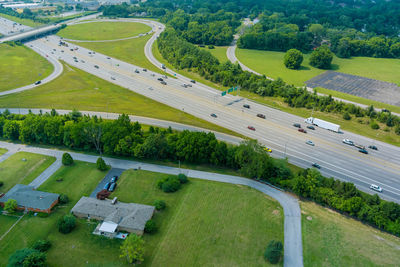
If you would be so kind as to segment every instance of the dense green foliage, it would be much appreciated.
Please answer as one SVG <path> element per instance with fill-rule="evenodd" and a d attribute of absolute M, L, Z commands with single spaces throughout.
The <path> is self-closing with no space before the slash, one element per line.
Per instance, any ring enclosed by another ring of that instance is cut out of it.
<path fill-rule="evenodd" d="M 69 199 L 67 195 L 65 194 L 60 194 L 59 199 L 59 203 L 62 204 L 67 204 L 69 201 Z"/>
<path fill-rule="evenodd" d="M 59 219 L 58 224 L 58 231 L 64 234 L 70 233 L 75 227 L 76 225 L 76 218 L 71 214 L 67 214 Z"/>
<path fill-rule="evenodd" d="M 144 247 L 145 243 L 143 239 L 139 236 L 133 233 L 130 233 L 120 248 L 121 249 L 121 253 L 120 257 L 122 258 L 126 258 L 129 264 L 130 263 L 137 264 L 141 263 L 144 259 Z"/>
<path fill-rule="evenodd" d="M 264 258 L 273 264 L 277 264 L 280 260 L 282 256 L 283 245 L 282 244 L 280 241 L 271 240 L 268 245 L 264 254 Z"/>
<path fill-rule="evenodd" d="M 166 202 L 163 200 L 156 200 L 153 205 L 155 206 L 156 210 L 160 211 L 165 209 L 166 207 Z"/>
<path fill-rule="evenodd" d="M 108 170 L 109 167 L 106 164 L 103 158 L 101 157 L 99 157 L 96 162 L 97 169 L 101 171 L 105 171 Z"/>
<path fill-rule="evenodd" d="M 4 210 L 8 212 L 8 213 L 12 213 L 16 211 L 17 207 L 17 201 L 14 199 L 8 199 L 4 204 Z"/>
<path fill-rule="evenodd" d="M 181 187 L 181 184 L 179 179 L 175 176 L 169 176 L 167 177 L 157 181 L 157 187 L 167 193 L 170 193 L 178 191 Z"/>
<path fill-rule="evenodd" d="M 292 69 L 299 69 L 303 60 L 303 56 L 301 52 L 299 50 L 295 49 L 291 49 L 287 51 L 284 57 L 284 64 L 287 68 Z"/>
<path fill-rule="evenodd" d="M 181 184 L 184 184 L 188 182 L 188 179 L 186 175 L 182 173 L 179 173 L 181 174 L 177 174 L 179 175 L 177 176 Z"/>
<path fill-rule="evenodd" d="M 330 69 L 332 60 L 333 58 L 333 54 L 328 47 L 324 45 L 317 48 L 311 53 L 310 60 L 310 65 L 321 69 Z"/>
<path fill-rule="evenodd" d="M 37 250 L 30 248 L 24 248 L 19 250 L 18 250 L 11 255 L 9 259 L 9 261 L 7 267 L 42 267 L 46 266 L 46 254 Z"/>
<path fill-rule="evenodd" d="M 153 234 L 153 233 L 157 232 L 158 228 L 154 220 L 151 219 L 147 221 L 145 225 L 145 230 L 144 228 L 145 233 Z"/>
<path fill-rule="evenodd" d="M 45 252 L 49 250 L 51 246 L 51 245 L 50 241 L 46 240 L 39 239 L 41 240 L 37 240 L 32 246 L 32 248 L 37 250 L 41 252 Z"/>
<path fill-rule="evenodd" d="M 74 161 L 72 157 L 69 153 L 64 153 L 62 157 L 62 164 L 66 166 L 68 166 L 72 165 Z"/>

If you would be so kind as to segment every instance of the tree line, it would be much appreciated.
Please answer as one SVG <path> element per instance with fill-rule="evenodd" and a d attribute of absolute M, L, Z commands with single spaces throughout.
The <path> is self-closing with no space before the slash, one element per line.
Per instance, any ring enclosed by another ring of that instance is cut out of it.
<path fill-rule="evenodd" d="M 315 93 L 310 92 L 305 88 L 299 88 L 285 83 L 280 79 L 272 81 L 263 76 L 256 75 L 247 71 L 243 71 L 239 65 L 228 62 L 221 63 L 210 52 L 203 50 L 181 38 L 177 32 L 173 29 L 167 28 L 159 37 L 157 45 L 162 56 L 177 69 L 186 69 L 197 73 L 206 79 L 224 86 L 239 86 L 244 90 L 263 96 L 274 97 L 282 97 L 284 101 L 291 107 L 313 109 L 329 113 L 336 113 L 341 114 L 348 119 L 355 117 L 369 117 L 371 121 L 376 120 L 382 123 L 385 123 L 388 129 L 393 128 L 396 134 L 400 135 L 400 118 L 388 112 L 377 112 L 373 106 L 364 109 L 353 104 L 335 100 L 330 96 L 320 96 Z"/>
<path fill-rule="evenodd" d="M 21 142 L 62 146 L 77 150 L 103 152 L 109 155 L 132 157 L 138 159 L 146 159 L 167 160 L 210 165 L 230 168 L 238 171 L 242 175 L 249 178 L 266 181 L 294 192 L 300 196 L 332 208 L 400 237 L 400 205 L 380 199 L 378 195 L 370 195 L 359 191 L 353 184 L 323 177 L 316 169 L 307 169 L 295 174 L 289 169 L 286 160 L 273 159 L 256 140 L 247 140 L 238 145 L 233 145 L 217 140 L 213 133 L 183 131 L 175 132 L 170 129 L 163 129 L 151 127 L 147 131 L 143 130 L 141 125 L 137 122 L 132 123 L 127 115 L 122 115 L 116 120 L 108 121 L 95 117 L 83 116 L 80 112 L 74 111 L 69 114 L 61 116 L 54 110 L 50 113 L 36 115 L 32 114 L 24 115 L 11 114 L 7 111 L 0 115 L 0 138 Z"/>

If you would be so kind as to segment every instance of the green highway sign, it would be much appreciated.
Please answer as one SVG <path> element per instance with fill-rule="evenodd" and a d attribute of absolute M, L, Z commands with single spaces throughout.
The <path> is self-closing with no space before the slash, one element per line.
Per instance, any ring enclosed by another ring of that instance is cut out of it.
<path fill-rule="evenodd" d="M 227 92 L 225 91 L 224 90 L 221 94 L 221 96 L 225 96 Z"/>

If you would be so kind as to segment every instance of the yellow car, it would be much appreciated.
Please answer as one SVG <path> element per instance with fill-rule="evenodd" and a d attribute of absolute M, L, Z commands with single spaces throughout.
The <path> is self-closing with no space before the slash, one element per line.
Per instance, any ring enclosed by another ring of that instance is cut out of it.
<path fill-rule="evenodd" d="M 270 153 L 273 151 L 269 148 L 265 147 L 263 147 L 263 150 Z"/>

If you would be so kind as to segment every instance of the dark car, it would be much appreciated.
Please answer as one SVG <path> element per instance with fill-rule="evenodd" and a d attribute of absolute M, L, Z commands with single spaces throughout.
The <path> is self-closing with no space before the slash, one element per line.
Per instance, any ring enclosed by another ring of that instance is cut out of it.
<path fill-rule="evenodd" d="M 251 126 L 248 126 L 248 130 L 249 129 L 253 131 L 255 131 L 255 127 Z"/>
<path fill-rule="evenodd" d="M 135 73 L 139 73 L 139 70 L 137 69 L 136 68 Z"/>
<path fill-rule="evenodd" d="M 307 126 L 308 129 L 315 130 L 315 127 L 313 126 Z"/>
<path fill-rule="evenodd" d="M 305 129 L 301 128 L 299 128 L 298 131 L 303 133 L 307 133 L 307 131 Z"/>
<path fill-rule="evenodd" d="M 385 109 L 380 110 L 383 112 L 390 112 L 390 110 L 383 108 Z"/>
<path fill-rule="evenodd" d="M 368 154 L 368 151 L 365 149 L 359 149 L 359 152 L 366 154 Z"/>
<path fill-rule="evenodd" d="M 243 107 L 246 108 L 250 109 L 250 105 L 246 104 L 244 104 Z"/>
<path fill-rule="evenodd" d="M 375 145 L 371 145 L 367 147 L 374 150 L 378 150 L 378 149 Z"/>
<path fill-rule="evenodd" d="M 118 180 L 118 176 L 114 176 L 112 177 L 110 182 L 113 183 L 114 183 Z"/>
<path fill-rule="evenodd" d="M 163 79 L 161 78 L 156 79 L 159 81 L 163 81 Z"/>
<path fill-rule="evenodd" d="M 312 166 L 313 167 L 320 169 L 321 167 L 319 164 L 315 163 L 313 163 Z"/>
<path fill-rule="evenodd" d="M 99 66 L 98 65 L 94 65 L 95 68 L 99 69 Z"/>
<path fill-rule="evenodd" d="M 108 191 L 113 192 L 115 189 L 117 185 L 116 183 L 111 183 L 110 187 L 109 187 Z"/>
<path fill-rule="evenodd" d="M 299 128 L 301 128 L 301 125 L 298 123 L 294 123 L 293 126 Z"/>
<path fill-rule="evenodd" d="M 36 85 L 41 84 L 41 83 L 40 79 L 38 82 L 37 80 L 34 84 Z"/>
<path fill-rule="evenodd" d="M 168 84 L 164 81 L 159 82 L 164 85 L 166 85 Z"/>
<path fill-rule="evenodd" d="M 194 80 L 192 80 L 189 82 L 196 83 L 196 81 Z"/>
<path fill-rule="evenodd" d="M 257 114 L 257 117 L 265 119 L 267 117 L 263 114 Z"/>
<path fill-rule="evenodd" d="M 111 183 L 109 182 L 107 183 L 106 183 L 103 189 L 106 190 L 108 190 L 110 187 Z"/>
<path fill-rule="evenodd" d="M 211 117 L 217 118 L 217 115 L 214 113 L 210 114 Z"/>
<path fill-rule="evenodd" d="M 142 69 L 142 71 L 147 72 L 147 69 L 143 68 L 145 69 Z"/>
<path fill-rule="evenodd" d="M 166 68 L 164 64 L 162 64 L 162 69 L 166 69 Z"/>

